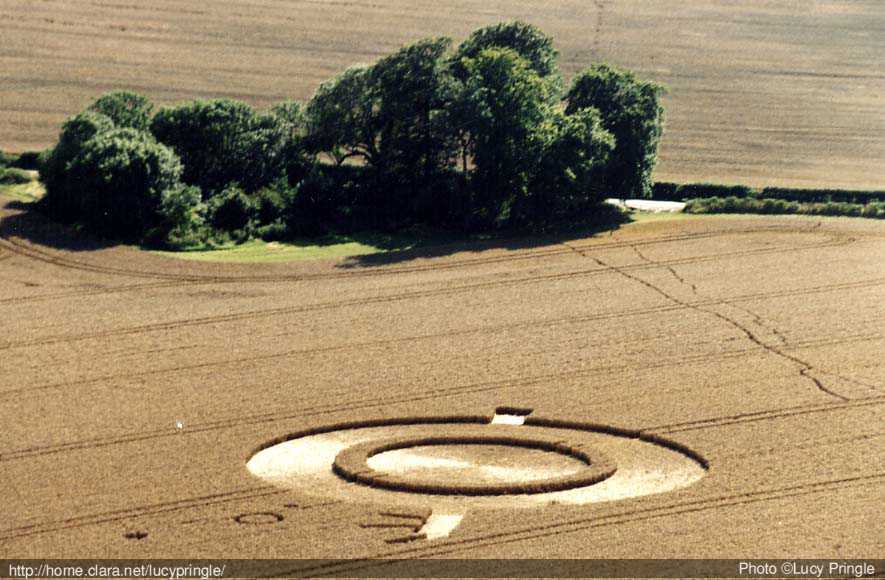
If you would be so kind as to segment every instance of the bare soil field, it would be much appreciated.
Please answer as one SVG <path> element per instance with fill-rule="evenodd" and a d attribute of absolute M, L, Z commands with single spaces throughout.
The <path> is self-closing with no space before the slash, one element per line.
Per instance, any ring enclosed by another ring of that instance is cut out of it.
<path fill-rule="evenodd" d="M 86 241 L 22 213 L 20 204 L 4 199 L 0 224 L 0 512 L 0 552 L 9 557 L 155 557 L 416 558 L 875 557 L 885 553 L 881 525 L 885 503 L 885 363 L 885 223 L 860 219 L 705 217 L 638 223 L 590 237 L 448 246 L 350 259 L 252 265 L 191 262 Z M 469 485 L 488 486 L 488 479 L 536 487 L 545 493 L 471 497 L 438 494 L 477 462 Z M 541 471 L 559 474 L 553 483 L 537 475 Z"/>
<path fill-rule="evenodd" d="M 234 97 L 261 106 L 287 98 L 308 99 L 319 83 L 352 64 L 371 61 L 417 38 L 446 34 L 460 41 L 475 28 L 506 19 L 521 19 L 537 24 L 555 38 L 566 77 L 600 59 L 631 68 L 670 87 L 666 101 L 667 123 L 656 180 L 736 182 L 751 185 L 862 188 L 881 188 L 885 155 L 885 34 L 885 4 L 878 0 L 788 0 L 740 3 L 717 0 L 567 0 L 541 3 L 525 0 L 458 0 L 444 3 L 426 0 L 320 1 L 228 0 L 197 4 L 183 0 L 140 2 L 112 0 L 0 0 L 0 150 L 42 149 L 55 141 L 61 122 L 107 90 L 139 90 L 163 104 L 198 97 Z"/>

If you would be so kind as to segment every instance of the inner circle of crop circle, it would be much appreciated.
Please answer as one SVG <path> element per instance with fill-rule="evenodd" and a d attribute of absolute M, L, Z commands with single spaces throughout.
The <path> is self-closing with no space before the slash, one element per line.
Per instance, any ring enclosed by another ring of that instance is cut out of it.
<path fill-rule="evenodd" d="M 615 473 L 616 467 L 609 459 L 597 451 L 587 449 L 549 438 L 484 435 L 405 437 L 369 441 L 346 448 L 337 454 L 332 468 L 335 473 L 346 480 L 374 487 L 406 492 L 447 495 L 504 495 L 555 492 L 599 483 Z M 369 466 L 369 458 L 389 451 L 430 446 L 461 446 L 465 445 L 511 447 L 532 449 L 569 456 L 578 460 L 583 464 L 582 469 L 561 475 L 535 480 L 514 481 L 506 479 L 496 482 L 477 482 L 465 481 L 461 478 L 454 480 L 415 477 L 411 474 L 384 473 Z"/>
<path fill-rule="evenodd" d="M 576 505 L 617 500 L 666 492 L 691 485 L 705 476 L 709 465 L 701 455 L 676 441 L 639 431 L 610 426 L 528 416 L 520 423 L 496 423 L 490 416 L 409 417 L 340 423 L 289 434 L 265 443 L 246 462 L 247 471 L 273 485 L 311 496 L 363 503 L 464 508 L 528 508 L 554 504 Z"/>

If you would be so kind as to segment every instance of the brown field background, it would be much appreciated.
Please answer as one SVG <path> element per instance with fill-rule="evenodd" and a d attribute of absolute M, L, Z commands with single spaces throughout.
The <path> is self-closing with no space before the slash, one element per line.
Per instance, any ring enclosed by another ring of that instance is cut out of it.
<path fill-rule="evenodd" d="M 885 4 L 879 0 L 826 1 L 820 0 L 733 2 L 709 0 L 567 0 L 548 2 L 517 0 L 404 1 L 400 0 L 343 1 L 304 0 L 284 1 L 222 0 L 212 2 L 111 0 L 0 0 L 0 149 L 12 151 L 47 147 L 55 140 L 61 122 L 103 92 L 121 88 L 143 92 L 163 104 L 198 97 L 233 97 L 262 107 L 284 98 L 308 99 L 320 82 L 353 63 L 369 62 L 407 42 L 432 35 L 448 35 L 459 41 L 480 25 L 517 18 L 537 24 L 555 38 L 566 77 L 598 60 L 610 61 L 668 85 L 666 128 L 657 180 L 736 182 L 760 185 L 882 188 L 885 153 Z"/>
<path fill-rule="evenodd" d="M 801 217 L 693 217 L 641 223 L 589 238 L 453 245 L 343 260 L 258 264 L 215 264 L 177 260 L 126 247 L 107 247 L 66 232 L 5 199 L 0 206 L 0 551 L 5 557 L 542 558 L 797 558 L 870 558 L 885 553 L 882 523 L 885 512 L 885 358 L 885 224 L 875 220 Z M 604 503 L 531 509 L 471 509 L 450 539 L 388 544 L 391 531 L 366 526 L 386 511 L 406 509 L 395 493 L 374 506 L 318 486 L 309 493 L 275 486 L 248 473 L 245 463 L 259 446 L 288 434 L 345 422 L 393 418 L 488 414 L 501 405 L 533 408 L 534 416 L 617 426 L 672 439 L 708 459 L 711 471 L 694 485 L 667 493 Z"/>

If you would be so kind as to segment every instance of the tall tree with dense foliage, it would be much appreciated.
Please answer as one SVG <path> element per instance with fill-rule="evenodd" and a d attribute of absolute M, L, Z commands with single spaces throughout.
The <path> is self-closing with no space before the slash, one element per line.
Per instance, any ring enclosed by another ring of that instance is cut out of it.
<path fill-rule="evenodd" d="M 552 104 L 561 92 L 562 81 L 558 66 L 558 51 L 554 48 L 552 38 L 533 25 L 519 21 L 513 21 L 487 26 L 474 31 L 457 49 L 449 58 L 449 65 L 454 79 L 461 84 L 466 83 L 470 73 L 466 65 L 467 61 L 474 59 L 484 50 L 492 48 L 504 48 L 513 50 L 530 65 L 531 69 L 546 82 L 545 98 Z M 470 115 L 467 103 L 460 98 L 452 100 L 447 108 L 446 115 L 453 121 L 448 124 L 453 141 L 458 145 L 460 166 L 463 173 L 467 174 L 469 161 L 473 154 L 474 144 L 474 137 L 463 122 L 454 121 Z"/>
<path fill-rule="evenodd" d="M 312 151 L 328 153 L 339 165 L 351 158 L 357 158 L 370 165 L 376 164 L 379 156 L 378 129 L 379 123 L 376 108 L 376 100 L 369 81 L 369 70 L 366 66 L 350 67 L 335 78 L 321 84 L 305 109 L 308 127 L 307 145 Z"/>
<path fill-rule="evenodd" d="M 387 181 L 386 186 L 414 197 L 420 190 L 427 188 L 447 165 L 454 152 L 449 139 L 449 132 L 442 122 L 441 112 L 453 97 L 453 85 L 443 58 L 452 41 L 447 38 L 422 40 L 404 47 L 395 53 L 378 61 L 368 70 L 368 86 L 376 101 L 376 118 L 378 153 L 376 164 L 380 170 L 380 177 Z M 410 201 L 401 197 L 389 200 L 396 205 L 406 205 Z"/>
<path fill-rule="evenodd" d="M 100 133 L 85 143 L 81 151 L 70 164 L 68 169 L 71 181 L 77 184 L 76 219 L 89 225 L 92 231 L 117 239 L 140 240 L 147 230 L 160 224 L 162 220 L 159 212 L 164 192 L 179 186 L 182 169 L 179 159 L 171 149 L 159 143 L 148 133 L 127 128 Z"/>
<path fill-rule="evenodd" d="M 41 179 L 46 187 L 46 195 L 40 203 L 48 213 L 60 221 L 69 222 L 75 220 L 79 185 L 70 181 L 69 168 L 70 164 L 79 154 L 87 142 L 97 135 L 115 129 L 113 121 L 105 115 L 91 110 L 87 110 L 72 117 L 65 122 L 56 145 L 44 158 L 40 172 Z"/>
<path fill-rule="evenodd" d="M 474 59 L 483 51 L 490 48 L 507 48 L 512 50 L 528 62 L 530 66 L 538 76 L 550 82 L 552 90 L 550 96 L 554 96 L 561 82 L 558 66 L 558 51 L 554 48 L 552 38 L 535 26 L 521 21 L 513 21 L 489 26 L 476 30 L 458 48 L 450 60 L 455 76 L 462 80 L 467 78 L 468 72 L 463 62 L 464 59 Z"/>
<path fill-rule="evenodd" d="M 614 148 L 614 137 L 603 127 L 598 110 L 590 108 L 576 111 L 569 115 L 556 111 L 552 112 L 541 132 L 543 141 L 539 164 L 529 189 L 530 193 L 522 199 L 513 212 L 512 224 L 516 225 L 541 227 L 554 222 L 580 219 L 601 202 L 605 192 L 602 183 L 603 174 Z"/>
<path fill-rule="evenodd" d="M 277 122 L 284 141 L 281 152 L 283 171 L 290 185 L 294 185 L 304 178 L 315 161 L 315 155 L 305 148 L 305 139 L 307 132 L 307 120 L 301 104 L 294 100 L 288 100 L 272 106 L 268 114 Z"/>
<path fill-rule="evenodd" d="M 444 57 L 451 42 L 447 37 L 422 40 L 406 46 L 368 67 L 351 68 L 332 81 L 321 86 L 307 107 L 309 133 L 307 141 L 314 149 L 328 153 L 340 164 L 350 158 L 357 158 L 367 166 L 366 178 L 375 182 L 368 190 L 374 194 L 373 204 L 379 213 L 395 221 L 406 219 L 418 195 L 428 192 L 454 156 L 453 144 L 441 113 L 453 96 L 453 83 Z"/>
<path fill-rule="evenodd" d="M 147 130 L 150 124 L 153 105 L 146 97 L 129 91 L 115 91 L 104 95 L 95 101 L 88 109 L 105 115 L 111 119 L 117 128 L 132 128 L 140 130 Z"/>
<path fill-rule="evenodd" d="M 647 197 L 651 195 L 652 175 L 657 159 L 658 144 L 662 131 L 663 109 L 659 101 L 664 89 L 655 83 L 640 80 L 633 73 L 599 63 L 576 76 L 566 97 L 566 113 L 570 114 L 584 108 L 595 108 L 600 112 L 603 126 L 615 136 L 615 148 L 605 174 L 605 184 L 611 193 L 624 197 Z"/>
<path fill-rule="evenodd" d="M 226 99 L 195 101 L 180 106 L 164 108 L 157 113 L 151 125 L 151 131 L 159 141 L 173 148 L 184 164 L 184 181 L 201 188 L 208 197 L 235 182 L 249 192 L 256 191 L 282 176 L 283 152 L 286 141 L 285 129 L 273 115 L 259 114 L 245 103 Z"/>
<path fill-rule="evenodd" d="M 532 177 L 537 168 L 541 147 L 541 139 L 538 129 L 549 113 L 548 98 L 548 85 L 518 53 L 511 49 L 493 48 L 481 51 L 475 58 L 464 58 L 462 63 L 467 73 L 462 94 L 458 96 L 461 102 L 460 123 L 467 128 L 471 135 L 474 166 L 471 177 L 473 192 L 471 212 L 475 222 L 484 226 L 499 225 L 506 221 L 511 205 L 520 197 L 525 196 Z"/>

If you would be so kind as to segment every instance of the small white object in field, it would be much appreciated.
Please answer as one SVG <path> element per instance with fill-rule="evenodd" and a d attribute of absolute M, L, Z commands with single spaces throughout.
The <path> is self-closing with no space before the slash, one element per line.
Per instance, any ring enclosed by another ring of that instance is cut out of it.
<path fill-rule="evenodd" d="M 424 525 L 417 531 L 418 535 L 424 535 L 427 540 L 431 540 L 448 537 L 459 525 L 465 514 L 434 514 L 430 515 Z"/>
<path fill-rule="evenodd" d="M 524 425 L 525 421 L 525 416 L 520 415 L 506 414 L 500 414 L 496 413 L 492 419 L 491 424 L 512 425 Z"/>
<path fill-rule="evenodd" d="M 643 199 L 628 199 L 624 200 L 615 198 L 609 198 L 604 201 L 610 204 L 631 209 L 656 213 L 663 212 L 682 212 L 686 204 L 682 202 L 664 201 L 659 201 Z"/>
<path fill-rule="evenodd" d="M 184 424 L 181 420 L 177 420 L 175 424 L 177 430 L 183 430 L 184 426 Z"/>

